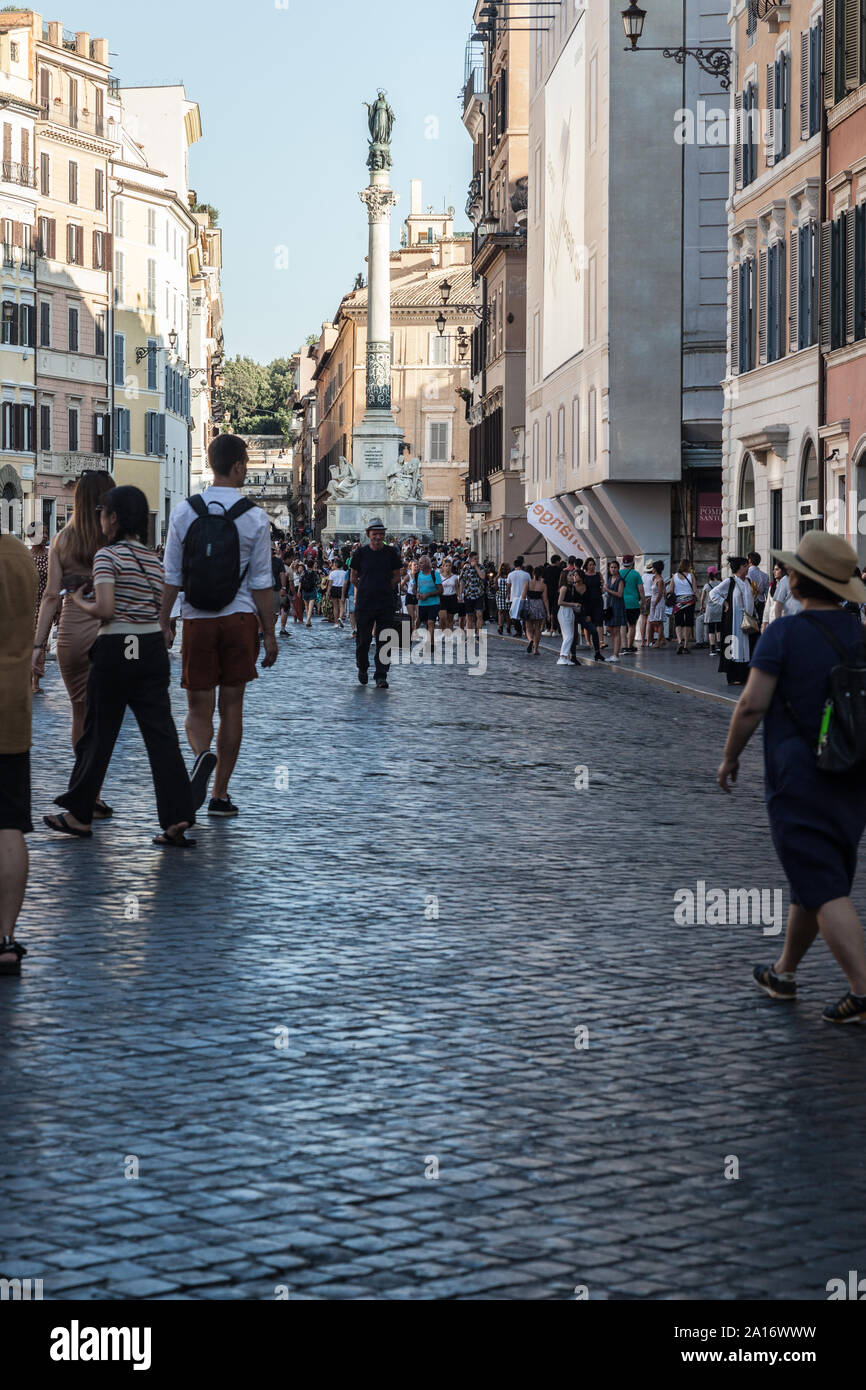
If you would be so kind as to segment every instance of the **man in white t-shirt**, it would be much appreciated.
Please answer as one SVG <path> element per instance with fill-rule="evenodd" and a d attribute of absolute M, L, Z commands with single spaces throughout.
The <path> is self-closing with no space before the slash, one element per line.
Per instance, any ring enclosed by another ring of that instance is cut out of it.
<path fill-rule="evenodd" d="M 183 625 L 182 648 L 182 683 L 188 698 L 187 737 L 196 756 L 190 776 L 196 810 L 206 798 L 211 772 L 216 772 L 207 814 L 219 817 L 235 817 L 239 812 L 229 796 L 228 785 L 240 750 L 243 722 L 243 703 L 246 684 L 257 678 L 256 664 L 260 629 L 264 635 L 264 667 L 273 666 L 277 657 L 269 517 L 256 505 L 238 506 L 246 501 L 239 490 L 246 477 L 248 459 L 245 441 L 237 435 L 221 434 L 208 447 L 208 460 L 216 481 L 200 495 L 208 515 L 223 516 L 238 508 L 232 523 L 237 529 L 239 553 L 239 583 L 231 601 L 215 609 L 194 607 L 189 598 L 189 574 L 184 574 L 184 548 L 188 533 L 198 518 L 198 500 L 181 502 L 171 513 L 164 560 L 165 582 L 160 619 L 167 646 L 172 646 L 171 612 L 179 593 L 185 589 L 179 610 Z M 218 692 L 219 721 L 216 756 L 211 751 Z"/>
<path fill-rule="evenodd" d="M 530 581 L 530 576 L 524 568 L 524 558 L 521 554 L 515 559 L 514 566 L 507 579 L 510 605 L 510 620 L 518 625 L 518 636 L 523 632 L 519 615 L 520 605 Z"/>

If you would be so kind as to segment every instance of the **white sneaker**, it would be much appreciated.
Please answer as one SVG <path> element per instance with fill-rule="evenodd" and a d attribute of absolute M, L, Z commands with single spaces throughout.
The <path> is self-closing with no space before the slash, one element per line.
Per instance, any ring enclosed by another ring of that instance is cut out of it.
<path fill-rule="evenodd" d="M 606 658 L 607 663 L 617 663 L 619 660 L 619 656 L 612 654 Z"/>
<path fill-rule="evenodd" d="M 560 657 L 557 662 L 557 665 L 566 665 L 566 666 L 571 664 L 568 658 L 564 657 Z"/>

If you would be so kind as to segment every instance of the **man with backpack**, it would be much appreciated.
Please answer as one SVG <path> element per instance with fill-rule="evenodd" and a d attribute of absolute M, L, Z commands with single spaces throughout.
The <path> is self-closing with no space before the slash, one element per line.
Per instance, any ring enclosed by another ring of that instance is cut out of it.
<path fill-rule="evenodd" d="M 247 474 L 247 447 L 239 435 L 217 435 L 208 448 L 208 461 L 214 475 L 214 485 L 176 507 L 171 514 L 165 554 L 165 585 L 160 621 L 168 647 L 171 643 L 170 616 L 177 594 L 182 593 L 182 683 L 188 698 L 187 736 L 196 758 L 190 774 L 196 810 L 205 802 L 211 772 L 216 771 L 207 814 L 231 818 L 239 813 L 227 789 L 240 750 L 243 722 L 243 703 L 246 684 L 257 678 L 256 664 L 260 629 L 264 636 L 263 668 L 272 666 L 277 658 L 269 517 L 239 491 Z M 220 717 L 216 756 L 210 751 L 214 733 L 214 712 L 218 706 Z"/>

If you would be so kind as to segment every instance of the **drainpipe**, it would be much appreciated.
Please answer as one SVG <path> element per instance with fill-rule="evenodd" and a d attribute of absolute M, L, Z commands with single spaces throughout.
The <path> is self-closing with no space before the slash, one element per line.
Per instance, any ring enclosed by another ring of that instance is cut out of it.
<path fill-rule="evenodd" d="M 818 364 L 817 418 L 818 436 L 816 442 L 816 449 L 818 461 L 818 528 L 823 529 L 826 504 L 826 488 L 824 442 L 820 435 L 820 429 L 826 422 L 827 370 L 827 359 L 822 349 L 823 325 L 821 270 L 823 260 L 821 239 L 827 214 L 828 134 L 827 107 L 824 100 L 827 76 L 822 58 L 822 99 L 820 133 L 820 174 L 818 260 L 817 329 Z M 799 497 L 800 481 L 798 476 L 797 491 Z"/>

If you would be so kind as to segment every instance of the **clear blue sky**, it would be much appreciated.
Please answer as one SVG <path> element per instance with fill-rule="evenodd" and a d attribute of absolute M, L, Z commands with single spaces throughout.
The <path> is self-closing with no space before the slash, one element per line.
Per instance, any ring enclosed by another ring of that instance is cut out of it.
<path fill-rule="evenodd" d="M 392 181 L 401 198 L 393 219 L 394 245 L 408 207 L 410 178 L 422 178 L 424 205 L 454 204 L 456 230 L 469 230 L 464 208 L 471 171 L 471 145 L 461 121 L 464 47 L 471 25 L 473 0 L 438 0 L 429 6 L 416 0 L 253 0 L 240 6 L 217 0 L 203 6 L 190 0 L 158 0 L 120 6 L 113 0 L 65 0 L 54 9 L 42 8 L 43 20 L 60 18 L 66 28 L 108 38 L 114 71 L 123 84 L 159 84 L 181 80 L 202 111 L 203 138 L 191 151 L 190 179 L 200 198 L 217 206 L 223 230 L 225 333 L 228 356 L 240 353 L 265 361 L 288 354 L 332 315 L 359 271 L 366 268 L 366 213 L 356 193 L 366 184 L 366 101 L 373 101 L 379 84 L 385 88 L 397 118 L 394 134 Z M 274 269 L 277 246 L 288 247 L 289 270 Z"/>

